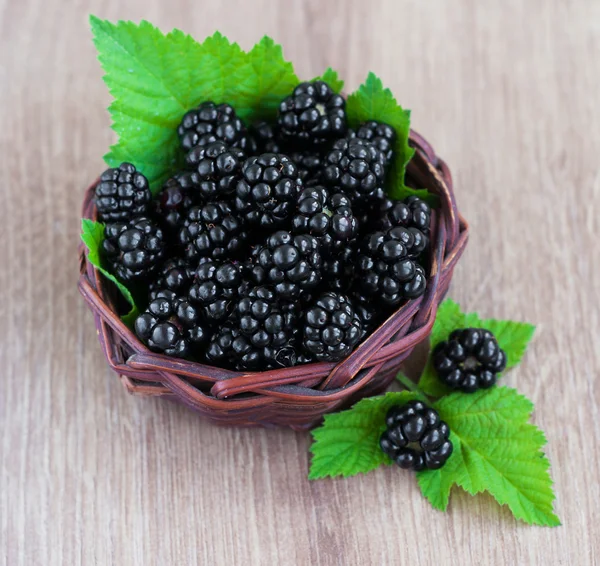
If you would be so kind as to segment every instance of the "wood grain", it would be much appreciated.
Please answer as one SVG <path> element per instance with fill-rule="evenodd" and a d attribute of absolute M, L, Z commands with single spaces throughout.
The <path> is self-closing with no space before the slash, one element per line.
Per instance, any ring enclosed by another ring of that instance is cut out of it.
<path fill-rule="evenodd" d="M 247 1 L 209 2 L 142 0 L 118 1 L 0 0 L 0 384 L 0 556 L 4 565 L 322 564 L 327 565 L 448 564 L 600 564 L 600 476 L 599 439 L 600 309 L 599 235 L 600 195 L 600 63 L 600 3 L 591 0 L 417 1 Z M 247 48 L 265 32 L 279 40 L 302 77 L 314 76 L 330 64 L 346 78 L 348 91 L 356 87 L 369 69 L 378 73 L 413 114 L 413 122 L 453 168 L 460 207 L 471 224 L 471 243 L 455 275 L 452 296 L 466 307 L 493 316 L 530 320 L 540 325 L 535 342 L 524 363 L 505 379 L 536 402 L 535 422 L 545 430 L 563 527 L 548 530 L 521 525 L 487 496 L 472 498 L 456 490 L 447 515 L 431 510 L 410 476 L 390 468 L 347 480 L 307 482 L 309 436 L 284 430 L 243 430 L 214 428 L 176 404 L 129 397 L 108 369 L 98 346 L 91 317 L 76 291 L 79 210 L 84 188 L 102 169 L 101 157 L 112 139 L 106 107 L 109 101 L 85 21 L 89 13 L 113 19 L 148 19 L 167 29 L 178 26 L 200 38 L 218 28 Z"/>

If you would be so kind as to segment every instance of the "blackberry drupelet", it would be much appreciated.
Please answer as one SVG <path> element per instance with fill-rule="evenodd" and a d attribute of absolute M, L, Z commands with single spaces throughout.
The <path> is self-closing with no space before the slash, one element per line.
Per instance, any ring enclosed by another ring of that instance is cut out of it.
<path fill-rule="evenodd" d="M 151 301 L 146 311 L 137 318 L 135 324 L 135 331 L 138 336 L 151 350 L 172 356 L 183 357 L 196 353 L 198 347 L 204 343 L 208 337 L 207 330 L 201 320 L 199 311 L 186 299 L 178 296 L 174 292 L 164 290 L 157 293 L 155 298 Z"/>
<path fill-rule="evenodd" d="M 331 362 L 341 360 L 348 356 L 363 335 L 362 322 L 346 295 L 330 291 L 322 294 L 317 299 L 306 311 L 303 317 L 303 345 L 306 351 L 314 360 Z"/>
<path fill-rule="evenodd" d="M 409 257 L 409 251 L 414 243 L 411 239 L 412 235 L 406 228 L 398 227 L 384 232 L 380 231 L 368 235 L 362 242 L 359 250 L 356 268 L 356 279 L 363 293 L 389 306 L 395 306 L 405 299 L 414 299 L 424 294 L 427 282 L 424 268 Z"/>
<path fill-rule="evenodd" d="M 236 190 L 235 206 L 237 210 L 247 221 L 249 225 L 265 228 L 273 228 L 281 225 L 288 220 L 293 212 L 298 194 L 302 187 L 302 182 L 299 178 L 297 168 L 290 158 L 282 154 L 266 153 L 259 156 L 251 157 L 245 161 L 242 167 L 242 179 L 238 182 Z"/>
<path fill-rule="evenodd" d="M 292 231 L 296 234 L 310 234 L 318 239 L 322 251 L 340 249 L 356 236 L 358 229 L 358 223 L 352 212 L 350 199 L 342 193 L 330 194 L 323 186 L 315 186 L 302 190 L 298 197 L 295 214 L 292 219 Z"/>
<path fill-rule="evenodd" d="M 282 145 L 279 132 L 277 125 L 273 125 L 268 122 L 263 121 L 256 124 L 251 127 L 251 133 L 257 144 L 257 151 L 260 153 L 282 153 L 283 146 Z"/>
<path fill-rule="evenodd" d="M 218 105 L 211 101 L 207 101 L 202 103 L 196 108 L 189 111 L 185 114 L 178 128 L 178 132 L 182 148 L 187 151 L 198 145 L 206 145 L 218 141 L 223 141 L 229 146 L 247 150 L 252 153 L 254 149 L 253 141 L 243 123 L 237 116 L 233 107 L 224 103 Z"/>
<path fill-rule="evenodd" d="M 282 101 L 279 108 L 278 123 L 283 138 L 306 146 L 311 145 L 320 145 L 328 141 L 344 135 L 347 127 L 346 121 L 345 102 L 344 98 L 338 94 L 334 93 L 327 83 L 318 80 L 313 82 L 304 82 L 297 85 L 291 95 Z"/>
<path fill-rule="evenodd" d="M 306 150 L 302 151 L 293 151 L 289 153 L 289 156 L 296 165 L 298 169 L 299 176 L 305 186 L 312 186 L 322 182 L 322 172 L 324 163 L 323 156 L 317 151 Z"/>
<path fill-rule="evenodd" d="M 194 270 L 191 264 L 185 259 L 173 257 L 166 260 L 162 265 L 158 271 L 158 275 L 149 286 L 149 296 L 150 300 L 156 298 L 158 293 L 162 291 L 171 291 L 182 297 L 187 292 L 191 284 L 194 274 Z"/>
<path fill-rule="evenodd" d="M 247 233 L 242 219 L 235 215 L 228 203 L 222 202 L 210 202 L 203 205 L 191 208 L 178 233 L 178 240 L 185 256 L 189 260 L 195 260 L 201 257 L 208 257 L 213 259 L 224 258 L 234 258 L 243 253 L 247 239 Z"/>
<path fill-rule="evenodd" d="M 358 203 L 380 199 L 383 194 L 384 172 L 384 156 L 372 143 L 358 138 L 351 139 L 341 139 L 335 142 L 330 152 L 326 154 L 323 172 L 324 183 L 332 187 L 337 187 L 354 201 Z"/>
<path fill-rule="evenodd" d="M 321 281 L 322 258 L 317 239 L 309 235 L 293 235 L 285 231 L 277 231 L 267 238 L 266 244 L 255 249 L 253 256 L 252 276 L 258 285 L 273 285 L 276 293 L 279 297 L 290 300 L 298 298 L 315 288 Z"/>
<path fill-rule="evenodd" d="M 500 348 L 493 334 L 487 330 L 475 328 L 458 329 L 451 333 L 448 340 L 437 345 L 432 354 L 433 365 L 440 378 L 446 385 L 470 394 L 479 389 L 486 389 L 492 387 L 496 382 L 498 373 L 502 372 L 506 367 L 507 360 L 505 352 Z"/>
<path fill-rule="evenodd" d="M 162 230 L 147 217 L 137 217 L 128 222 L 112 223 L 105 226 L 104 234 L 105 238 L 102 243 L 102 252 L 113 272 L 119 279 L 125 282 L 146 279 L 157 270 L 165 254 L 165 244 Z"/>
<path fill-rule="evenodd" d="M 187 215 L 192 206 L 198 204 L 199 196 L 198 190 L 199 186 L 199 179 L 196 173 L 192 172 L 182 172 L 167 180 L 154 202 L 155 202 L 155 211 L 159 219 L 161 220 L 167 234 L 171 238 L 176 235 L 181 225 L 183 220 Z"/>
<path fill-rule="evenodd" d="M 386 417 L 386 431 L 380 436 L 380 447 L 400 468 L 418 471 L 425 469 L 440 469 L 452 454 L 453 446 L 449 438 L 450 431 L 448 425 L 440 419 L 437 412 L 419 401 L 411 401 L 405 405 L 392 407 Z"/>
<path fill-rule="evenodd" d="M 238 264 L 227 261 L 218 261 L 202 258 L 194 275 L 194 280 L 189 290 L 189 299 L 196 305 L 200 306 L 204 319 L 212 323 L 223 321 L 228 318 L 239 295 L 240 288 L 243 282 L 242 277 L 242 272 Z"/>
<path fill-rule="evenodd" d="M 355 133 L 356 137 L 370 142 L 374 144 L 384 157 L 386 168 L 391 164 L 393 157 L 394 146 L 396 139 L 396 132 L 392 127 L 384 123 L 373 121 L 367 121 L 359 126 Z"/>
<path fill-rule="evenodd" d="M 103 222 L 107 223 L 116 222 L 126 222 L 137 216 L 145 215 L 148 211 L 152 197 L 147 179 L 130 163 L 122 163 L 119 167 L 106 170 L 100 177 L 100 181 L 95 189 L 95 200 L 99 218 Z"/>
<path fill-rule="evenodd" d="M 241 177 L 241 167 L 246 158 L 244 150 L 229 146 L 224 141 L 216 141 L 205 145 L 199 145 L 192 148 L 186 156 L 187 165 L 194 171 L 198 180 L 198 191 L 201 198 L 204 202 L 216 200 L 227 200 L 234 195 L 237 183 Z"/>

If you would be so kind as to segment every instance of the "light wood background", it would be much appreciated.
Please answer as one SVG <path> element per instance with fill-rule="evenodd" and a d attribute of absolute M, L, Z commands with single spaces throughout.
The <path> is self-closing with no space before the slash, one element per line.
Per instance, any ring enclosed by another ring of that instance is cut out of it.
<path fill-rule="evenodd" d="M 600 3 L 595 0 L 543 0 L 313 1 L 59 0 L 0 0 L 0 557 L 5 565 L 206 565 L 571 564 L 600 564 L 600 388 L 600 243 Z M 247 48 L 266 32 L 280 42 L 302 77 L 311 77 L 330 65 L 340 71 L 350 91 L 373 69 L 413 113 L 413 124 L 449 162 L 455 176 L 459 205 L 473 227 L 470 245 L 455 275 L 452 296 L 472 311 L 536 322 L 540 329 L 524 363 L 505 379 L 536 402 L 535 422 L 545 430 L 563 527 L 547 529 L 522 525 L 487 495 L 472 498 L 455 489 L 448 514 L 434 511 L 420 495 L 411 475 L 391 468 L 343 481 L 307 482 L 309 436 L 284 430 L 242 430 L 215 428 L 175 404 L 129 397 L 102 358 L 91 315 L 76 291 L 79 212 L 84 188 L 103 168 L 101 157 L 112 139 L 106 107 L 109 102 L 86 22 L 89 13 L 112 19 L 149 19 L 166 30 L 176 26 L 201 38 L 218 28 Z"/>

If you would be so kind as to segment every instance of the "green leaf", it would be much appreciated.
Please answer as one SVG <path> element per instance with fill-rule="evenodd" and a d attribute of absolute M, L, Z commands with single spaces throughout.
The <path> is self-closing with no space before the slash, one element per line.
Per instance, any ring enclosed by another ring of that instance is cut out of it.
<path fill-rule="evenodd" d="M 348 410 L 326 415 L 322 426 L 312 431 L 314 442 L 310 449 L 313 455 L 309 475 L 311 480 L 327 477 L 341 476 L 346 477 L 370 471 L 382 465 L 392 462 L 379 448 L 379 439 L 385 428 L 385 417 L 388 410 L 395 405 L 400 405 L 416 398 L 416 394 L 404 391 L 402 392 L 390 392 L 383 396 L 365 398 Z"/>
<path fill-rule="evenodd" d="M 109 272 L 103 268 L 100 253 L 100 247 L 104 238 L 104 225 L 99 222 L 95 222 L 89 219 L 84 218 L 82 221 L 82 231 L 81 238 L 88 250 L 87 260 L 98 269 L 103 276 L 113 282 L 127 301 L 131 307 L 130 311 L 121 318 L 127 325 L 131 326 L 137 317 L 139 312 L 131 292 Z"/>
<path fill-rule="evenodd" d="M 455 393 L 439 400 L 434 407 L 450 427 L 454 451 L 445 466 L 438 470 L 425 470 L 417 474 L 419 485 L 424 496 L 437 508 L 443 510 L 447 508 L 451 488 L 456 484 L 472 495 L 485 491 L 489 492 L 501 505 L 507 505 L 515 517 L 529 524 L 552 526 L 560 525 L 560 521 L 553 511 L 555 497 L 549 472 L 549 463 L 541 448 L 547 443 L 542 431 L 528 422 L 534 406 L 526 397 L 507 387 L 497 387 L 488 391 L 480 391 L 471 395 Z"/>
<path fill-rule="evenodd" d="M 273 117 L 280 100 L 291 91 L 298 81 L 291 64 L 283 59 L 281 47 L 265 36 L 248 54 L 217 32 L 201 44 L 177 29 L 166 35 L 145 20 L 138 24 L 121 21 L 115 24 L 92 16 L 90 20 L 100 63 L 105 73 L 104 79 L 114 99 L 109 109 L 113 122 L 112 126 L 119 137 L 118 143 L 112 146 L 105 159 L 110 166 L 116 166 L 123 161 L 130 161 L 147 176 L 154 195 L 167 178 L 183 166 L 183 158 L 176 130 L 184 114 L 202 101 L 227 102 L 233 105 L 241 117 L 250 120 Z"/>
<path fill-rule="evenodd" d="M 330 67 L 320 76 L 314 78 L 312 81 L 322 80 L 328 84 L 332 89 L 335 93 L 339 94 L 342 90 L 344 85 L 344 81 L 340 78 L 337 72 Z"/>
<path fill-rule="evenodd" d="M 422 197 L 428 198 L 428 191 L 416 191 L 405 185 L 405 174 L 407 165 L 415 151 L 408 143 L 410 127 L 410 111 L 402 108 L 397 102 L 390 90 L 383 87 L 381 80 L 370 72 L 365 82 L 353 93 L 347 98 L 347 115 L 351 127 L 357 127 L 360 123 L 370 120 L 380 121 L 388 124 L 395 129 L 397 136 L 395 148 L 395 157 L 390 173 L 390 184 L 389 193 L 392 198 L 401 199 L 412 194 L 416 194 Z"/>
<path fill-rule="evenodd" d="M 507 369 L 514 367 L 520 362 L 535 331 L 535 326 L 528 323 L 505 320 L 490 319 L 482 320 L 477 313 L 463 313 L 458 304 L 448 299 L 440 304 L 430 338 L 431 352 L 441 342 L 447 340 L 453 330 L 470 327 L 487 329 L 495 335 L 499 345 L 505 352 L 507 356 Z M 425 367 L 418 385 L 423 392 L 432 397 L 440 397 L 453 391 L 440 381 L 435 371 L 430 357 Z"/>

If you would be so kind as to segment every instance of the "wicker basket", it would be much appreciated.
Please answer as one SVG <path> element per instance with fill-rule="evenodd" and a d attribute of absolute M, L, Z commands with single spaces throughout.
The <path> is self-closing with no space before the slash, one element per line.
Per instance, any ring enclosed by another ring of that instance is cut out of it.
<path fill-rule="evenodd" d="M 437 157 L 429 144 L 418 134 L 411 132 L 411 143 L 417 152 L 408 167 L 408 177 L 415 186 L 424 187 L 439 195 L 441 205 L 432 217 L 431 265 L 426 293 L 421 298 L 407 303 L 394 313 L 347 358 L 339 363 L 317 363 L 263 372 L 241 373 L 172 358 L 149 351 L 121 321 L 116 311 L 116 291 L 87 260 L 85 247 L 80 247 L 80 270 L 79 289 L 94 314 L 99 340 L 109 363 L 129 392 L 144 396 L 160 396 L 180 401 L 219 424 L 240 425 L 287 426 L 297 430 L 306 429 L 318 423 L 324 414 L 346 407 L 363 397 L 379 393 L 386 388 L 414 347 L 429 335 L 435 318 L 437 307 L 447 292 L 454 268 L 466 245 L 468 234 L 468 225 L 458 212 L 453 194 L 451 175 L 445 163 Z M 96 213 L 93 198 L 95 183 L 86 191 L 82 217 L 95 219 Z"/>

